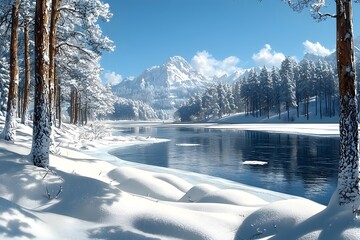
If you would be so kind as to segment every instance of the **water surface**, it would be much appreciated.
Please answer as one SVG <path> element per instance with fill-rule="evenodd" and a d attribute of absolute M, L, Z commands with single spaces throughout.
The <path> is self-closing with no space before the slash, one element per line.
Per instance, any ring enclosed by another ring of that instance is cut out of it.
<path fill-rule="evenodd" d="M 337 171 L 339 156 L 339 137 L 319 137 L 240 130 L 224 130 L 188 127 L 158 127 L 154 126 L 142 127 L 135 127 L 117 127 L 118 133 L 123 135 L 127 134 L 169 139 L 172 141 L 152 144 L 134 146 L 113 150 L 112 154 L 124 160 L 146 164 L 201 173 L 219 177 L 245 184 L 294 195 L 305 197 L 323 204 L 327 204 L 336 187 L 337 179 Z M 258 161 L 266 165 L 248 165 L 246 161 Z"/>

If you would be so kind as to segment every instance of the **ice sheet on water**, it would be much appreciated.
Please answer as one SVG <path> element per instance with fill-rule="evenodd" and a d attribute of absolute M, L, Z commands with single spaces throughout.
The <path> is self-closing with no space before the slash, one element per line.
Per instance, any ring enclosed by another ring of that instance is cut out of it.
<path fill-rule="evenodd" d="M 253 161 L 244 161 L 243 164 L 246 165 L 266 165 L 269 163 L 265 161 L 251 160 Z"/>

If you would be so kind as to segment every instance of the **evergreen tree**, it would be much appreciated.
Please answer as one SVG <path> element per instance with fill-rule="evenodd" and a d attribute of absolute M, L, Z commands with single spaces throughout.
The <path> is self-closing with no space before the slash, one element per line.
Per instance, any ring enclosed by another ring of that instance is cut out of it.
<path fill-rule="evenodd" d="M 9 92 L 10 70 L 10 33 L 9 28 L 10 30 L 11 17 L 12 3 L 11 5 L 12 0 L 6 1 L 0 1 L 0 116 L 6 116 L 7 106 L 7 101 Z"/>
<path fill-rule="evenodd" d="M 229 102 L 227 98 L 227 94 L 225 89 L 225 85 L 221 83 L 220 82 L 217 86 L 217 94 L 219 110 L 218 117 L 220 118 L 224 116 L 224 115 L 230 111 L 230 106 Z"/>
<path fill-rule="evenodd" d="M 17 123 L 16 119 L 17 115 L 16 110 L 17 112 L 17 106 L 19 74 L 18 57 L 18 38 L 19 18 L 19 14 L 20 2 L 21 1 L 17 0 L 13 2 L 12 9 L 11 33 L 10 52 L 10 77 L 9 88 L 8 92 L 7 105 L 6 118 L 4 128 L 2 134 L 1 134 L 4 139 L 8 141 L 15 141 Z"/>
<path fill-rule="evenodd" d="M 202 101 L 203 117 L 206 119 L 210 119 L 217 118 L 219 117 L 220 107 L 218 103 L 218 95 L 217 91 L 216 86 L 212 86 L 206 90 L 202 97 Z"/>
<path fill-rule="evenodd" d="M 324 73 L 323 71 L 324 77 L 324 83 L 325 87 L 324 89 L 325 111 L 326 115 L 332 117 L 334 114 L 335 116 L 334 111 L 335 107 L 333 103 L 333 96 L 335 95 L 337 86 L 335 76 L 334 70 L 332 66 L 332 65 L 325 61 L 324 64 Z"/>
<path fill-rule="evenodd" d="M 227 84 L 225 84 L 226 99 L 227 99 L 228 104 L 225 110 L 225 114 L 230 114 L 235 112 L 236 110 L 235 99 L 233 93 L 232 87 Z"/>
<path fill-rule="evenodd" d="M 233 93 L 235 108 L 235 112 L 239 112 L 244 111 L 242 98 L 241 94 L 241 90 L 242 84 L 244 80 L 242 79 L 238 79 L 240 80 L 236 81 L 233 87 Z"/>
<path fill-rule="evenodd" d="M 261 108 L 265 109 L 268 118 L 270 118 L 270 111 L 273 94 L 273 85 L 272 80 L 270 74 L 265 66 L 264 66 L 261 71 L 259 77 L 260 81 L 260 88 L 259 90 L 261 98 Z"/>
<path fill-rule="evenodd" d="M 294 80 L 295 84 L 295 98 L 297 114 L 297 118 L 299 118 L 300 112 L 299 114 L 300 110 L 299 109 L 300 101 L 302 101 L 301 94 L 297 86 L 298 86 L 300 79 L 300 67 L 298 63 L 294 60 L 293 63 Z"/>
<path fill-rule="evenodd" d="M 116 120 L 149 120 L 157 119 L 157 115 L 153 109 L 148 105 L 143 102 L 122 98 L 117 98 L 116 102 L 114 105 L 114 111 L 115 112 L 111 113 L 110 118 Z"/>
<path fill-rule="evenodd" d="M 309 60 L 304 60 L 300 62 L 300 66 L 299 79 L 297 87 L 298 90 L 301 94 L 301 98 L 302 98 L 304 102 L 303 103 L 304 115 L 305 115 L 308 121 L 309 117 L 309 105 L 311 94 L 313 87 L 312 81 L 313 73 L 313 69 L 311 68 L 311 64 Z"/>
<path fill-rule="evenodd" d="M 54 89 L 55 92 L 52 98 L 55 103 L 56 100 L 57 116 L 60 125 L 62 115 L 60 114 L 61 110 L 63 95 L 73 93 L 77 98 L 71 103 L 75 103 L 79 96 L 81 97 L 77 91 L 82 89 L 81 84 L 83 80 L 82 76 L 87 76 L 83 73 L 89 72 L 89 66 L 94 66 L 94 61 L 100 61 L 100 57 L 103 51 L 113 51 L 114 47 L 113 43 L 110 39 L 103 35 L 98 20 L 107 21 L 113 16 L 109 10 L 109 5 L 104 3 L 99 0 L 82 0 L 78 1 L 70 0 L 62 0 L 57 3 L 58 7 L 62 3 L 58 8 L 56 13 L 58 18 L 57 22 L 56 43 L 56 49 L 57 55 L 54 63 L 56 67 L 54 73 L 54 84 L 59 89 Z M 73 105 L 73 116 L 78 116 L 80 109 L 76 109 L 80 106 L 77 104 Z M 99 67 L 95 67 L 94 72 L 100 75 Z M 72 118 L 76 123 L 78 118 Z M 65 99 L 73 99 L 70 97 L 65 97 Z M 94 98 L 95 101 L 100 98 Z"/>
<path fill-rule="evenodd" d="M 49 164 L 50 133 L 51 131 L 48 100 L 48 63 L 48 49 L 49 37 L 47 28 L 48 24 L 48 9 L 47 11 L 48 1 L 38 0 L 36 1 L 35 24 L 35 77 L 35 94 L 34 113 L 33 126 L 32 157 L 33 162 L 35 166 L 46 168 Z"/>
<path fill-rule="evenodd" d="M 248 78 L 247 79 L 248 87 L 248 91 L 247 95 L 249 96 L 250 102 L 250 106 L 252 114 L 255 118 L 255 116 L 258 117 L 260 102 L 260 95 L 259 91 L 260 85 L 259 78 L 255 71 L 255 70 L 252 69 L 249 74 Z M 260 115 L 261 117 L 261 113 L 260 111 Z"/>
<path fill-rule="evenodd" d="M 242 82 L 240 91 L 240 95 L 244 104 L 245 113 L 246 115 L 250 114 L 251 104 L 251 98 L 252 100 L 250 84 L 248 81 L 248 79 L 243 79 Z"/>
<path fill-rule="evenodd" d="M 24 63 L 25 61 L 24 72 L 25 78 L 23 82 L 25 82 L 24 83 L 22 98 L 21 124 L 26 124 L 28 117 L 30 97 L 31 70 L 31 60 L 30 49 L 31 45 L 30 34 L 30 26 L 31 28 L 30 22 L 32 18 L 31 13 L 34 9 L 34 4 L 28 0 L 24 0 L 22 5 L 24 32 Z"/>
<path fill-rule="evenodd" d="M 274 67 L 273 67 L 271 72 L 271 76 L 273 88 L 273 104 L 274 104 L 278 114 L 279 120 L 281 116 L 281 106 L 282 90 L 281 81 L 281 77 L 278 70 Z"/>
<path fill-rule="evenodd" d="M 9 90 L 8 89 L 9 83 L 10 69 L 9 60 L 5 57 L 1 57 L 0 60 L 0 116 L 6 116 L 7 102 L 8 94 Z M 0 56 L 4 56 L 4 50 L 0 45 Z"/>
<path fill-rule="evenodd" d="M 282 91 L 281 97 L 282 101 L 285 105 L 287 112 L 287 118 L 289 122 L 290 120 L 290 113 L 289 115 L 290 108 L 296 106 L 296 94 L 295 90 L 296 88 L 294 76 L 294 61 L 292 58 L 288 57 L 282 62 L 280 71 L 281 83 L 281 93 Z"/>
<path fill-rule="evenodd" d="M 316 103 L 316 115 L 320 114 L 320 118 L 322 118 L 322 108 L 321 103 L 322 105 L 322 98 L 321 100 L 324 90 L 324 78 L 323 63 L 320 59 L 316 62 L 315 67 L 315 72 L 313 80 L 314 82 L 314 88 L 316 100 L 315 105 Z M 318 107 L 319 105 L 319 109 L 318 111 Z"/>

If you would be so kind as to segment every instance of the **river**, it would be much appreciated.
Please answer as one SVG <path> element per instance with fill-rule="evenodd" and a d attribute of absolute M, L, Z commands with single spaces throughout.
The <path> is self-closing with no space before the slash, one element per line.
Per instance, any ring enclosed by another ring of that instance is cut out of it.
<path fill-rule="evenodd" d="M 307 198 L 325 205 L 329 202 L 330 198 L 336 187 L 337 181 L 337 172 L 339 157 L 339 137 L 321 137 L 290 134 L 240 130 L 227 130 L 211 129 L 200 127 L 174 127 L 170 125 L 158 126 L 121 125 L 115 128 L 115 134 L 147 136 L 170 139 L 170 141 L 161 143 L 140 145 L 117 149 L 110 153 L 124 160 L 146 164 L 195 172 L 223 178 L 237 182 L 271 190 Z"/>

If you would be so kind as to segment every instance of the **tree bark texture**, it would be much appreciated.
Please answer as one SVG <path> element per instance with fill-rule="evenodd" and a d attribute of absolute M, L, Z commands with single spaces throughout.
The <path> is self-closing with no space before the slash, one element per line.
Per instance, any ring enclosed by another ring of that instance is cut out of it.
<path fill-rule="evenodd" d="M 48 102 L 49 98 L 48 77 L 49 67 L 49 36 L 47 28 L 48 22 L 47 0 L 36 0 L 35 23 L 35 94 L 34 111 L 33 130 L 32 153 L 32 157 L 34 165 L 46 168 L 49 164 L 49 153 L 51 129 L 49 111 L 49 106 Z"/>
<path fill-rule="evenodd" d="M 336 24 L 337 34 L 336 38 L 337 58 L 338 75 L 339 79 L 340 105 L 340 117 L 339 121 L 340 135 L 340 157 L 338 177 L 338 182 L 339 204 L 342 205 L 351 203 L 353 204 L 359 195 L 359 191 L 358 138 L 358 122 L 357 103 L 355 89 L 354 47 L 353 44 L 352 7 L 352 1 L 344 0 L 336 0 L 337 11 Z"/>
<path fill-rule="evenodd" d="M 11 32 L 10 55 L 10 77 L 8 97 L 7 106 L 7 110 L 5 124 L 3 131 L 3 136 L 5 140 L 10 141 L 15 141 L 17 124 L 16 120 L 17 102 L 19 74 L 18 63 L 18 55 L 17 57 L 18 49 L 18 33 L 19 13 L 19 9 L 20 1 L 16 0 L 12 8 L 12 15 Z"/>
<path fill-rule="evenodd" d="M 23 103 L 22 114 L 21 123 L 25 125 L 28 117 L 29 102 L 30 94 L 30 79 L 31 81 L 30 74 L 31 74 L 30 69 L 30 53 L 29 32 L 29 24 L 28 19 L 29 18 L 25 17 L 24 22 L 24 32 L 25 62 L 25 81 L 24 92 Z"/>
<path fill-rule="evenodd" d="M 50 115 L 51 121 L 54 121 L 56 115 L 54 114 L 56 110 L 56 90 L 57 90 L 56 86 L 57 84 L 55 74 L 55 66 L 56 44 L 56 26 L 59 15 L 59 13 L 58 9 L 61 3 L 61 0 L 52 0 L 51 11 L 50 29 L 49 40 L 49 97 L 50 111 Z"/>

